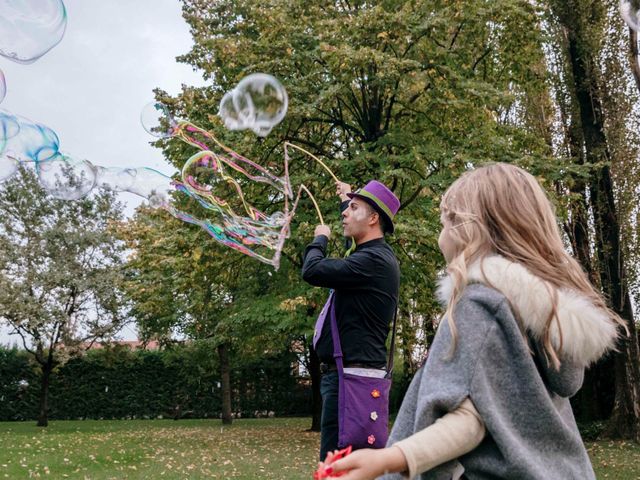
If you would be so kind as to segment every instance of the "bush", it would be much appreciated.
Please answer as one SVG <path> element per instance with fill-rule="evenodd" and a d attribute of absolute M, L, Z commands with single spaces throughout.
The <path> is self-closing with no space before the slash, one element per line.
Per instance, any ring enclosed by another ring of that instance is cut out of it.
<path fill-rule="evenodd" d="M 162 351 L 133 351 L 121 346 L 89 351 L 86 355 L 71 360 L 52 374 L 50 389 L 50 419 L 76 419 L 177 418 L 217 418 L 221 413 L 221 395 L 219 371 L 215 350 L 208 342 L 194 342 L 186 345 L 178 345 Z M 238 359 L 232 366 L 232 409 L 244 417 L 268 415 L 307 415 L 311 413 L 310 386 L 300 382 L 292 373 L 292 364 L 296 356 L 288 351 L 254 360 Z M 39 372 L 25 351 L 0 348 L 0 421 L 36 419 L 39 394 Z"/>

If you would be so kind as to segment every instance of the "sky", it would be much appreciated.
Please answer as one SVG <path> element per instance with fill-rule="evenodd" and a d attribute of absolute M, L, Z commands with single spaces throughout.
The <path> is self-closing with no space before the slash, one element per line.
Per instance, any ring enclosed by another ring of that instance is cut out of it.
<path fill-rule="evenodd" d="M 67 13 L 67 28 L 61 42 L 33 64 L 23 65 L 0 56 L 0 68 L 4 73 L 7 86 L 6 96 L 0 105 L 4 109 L 50 127 L 57 133 L 60 140 L 60 150 L 78 159 L 87 159 L 95 165 L 114 167 L 150 167 L 166 174 L 173 174 L 175 169 L 164 161 L 161 151 L 149 145 L 153 138 L 141 127 L 140 114 L 143 107 L 153 99 L 153 89 L 159 87 L 171 94 L 177 94 L 183 85 L 205 85 L 204 79 L 188 65 L 177 63 L 176 56 L 189 52 L 192 42 L 188 26 L 181 15 L 181 5 L 178 0 L 64 0 Z M 122 193 L 120 199 L 127 204 L 126 212 L 130 214 L 142 199 L 132 194 Z M 0 344 L 15 343 L 19 337 L 8 337 L 6 330 L 0 330 Z M 122 332 L 125 338 L 136 336 L 130 328 Z"/>
<path fill-rule="evenodd" d="M 188 26 L 182 17 L 179 0 L 111 0 L 107 1 L 63 0 L 67 10 L 67 29 L 61 42 L 33 64 L 25 66 L 0 57 L 0 67 L 4 72 L 7 85 L 7 94 L 0 107 L 52 128 L 60 138 L 60 150 L 78 158 L 84 158 L 96 165 L 118 167 L 152 167 L 164 173 L 173 173 L 175 169 L 164 162 L 160 151 L 148 145 L 153 138 L 140 125 L 140 111 L 153 97 L 152 89 L 159 87 L 173 94 L 179 93 L 181 84 L 204 85 L 204 80 L 187 65 L 177 63 L 176 56 L 188 52 L 192 43 Z M 138 202 L 137 197 L 130 194 L 126 199 L 133 203 Z"/>

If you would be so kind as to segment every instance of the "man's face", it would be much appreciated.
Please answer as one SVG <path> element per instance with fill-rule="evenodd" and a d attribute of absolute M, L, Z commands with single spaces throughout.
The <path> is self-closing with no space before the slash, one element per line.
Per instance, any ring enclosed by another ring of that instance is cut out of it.
<path fill-rule="evenodd" d="M 346 237 L 353 237 L 356 241 L 365 236 L 373 225 L 375 224 L 376 218 L 372 218 L 377 214 L 368 204 L 355 196 L 349 203 L 348 207 L 342 212 L 344 235 Z"/>

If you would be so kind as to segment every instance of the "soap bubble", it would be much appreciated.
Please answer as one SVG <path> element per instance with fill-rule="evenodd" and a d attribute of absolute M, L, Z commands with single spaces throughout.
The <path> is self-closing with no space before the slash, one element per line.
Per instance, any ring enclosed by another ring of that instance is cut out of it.
<path fill-rule="evenodd" d="M 268 225 L 280 227 L 288 223 L 286 215 L 282 212 L 281 211 L 277 211 L 272 214 L 266 219 L 265 223 L 269 224 Z"/>
<path fill-rule="evenodd" d="M 153 208 L 160 208 L 169 205 L 169 195 L 167 191 L 162 191 L 156 192 L 154 191 L 148 198 L 149 206 Z"/>
<path fill-rule="evenodd" d="M 54 159 L 60 154 L 59 149 L 59 140 L 56 133 L 46 126 L 31 122 L 25 119 L 18 117 L 14 117 L 18 123 L 18 128 L 9 127 L 9 134 L 12 134 L 7 143 L 8 148 L 14 151 L 20 160 L 27 160 L 35 162 L 45 161 Z M 18 134 L 13 134 L 15 130 Z"/>
<path fill-rule="evenodd" d="M 129 191 L 135 181 L 137 170 L 129 168 L 124 169 L 115 167 L 110 168 L 104 167 L 96 167 L 96 186 L 103 187 L 119 192 Z"/>
<path fill-rule="evenodd" d="M 166 105 L 155 101 L 149 103 L 143 107 L 141 114 L 141 122 L 144 129 L 150 134 L 159 138 L 165 138 L 170 137 L 173 133 L 177 124 L 177 123 L 169 111 Z"/>
<path fill-rule="evenodd" d="M 134 181 L 127 191 L 142 197 L 148 200 L 151 207 L 161 207 L 169 205 L 170 192 L 175 189 L 171 178 L 153 169 L 145 167 L 135 168 L 135 174 Z"/>
<path fill-rule="evenodd" d="M 4 147 L 3 143 L 8 140 L 14 137 L 19 133 L 20 129 L 20 124 L 17 118 L 13 115 L 5 111 L 0 110 L 0 145 L 3 149 Z"/>
<path fill-rule="evenodd" d="M 238 130 L 246 128 L 247 121 L 240 117 L 241 113 L 237 111 L 234 102 L 234 92 L 228 92 L 223 97 L 219 106 L 219 115 L 222 119 L 226 127 L 231 130 Z"/>
<path fill-rule="evenodd" d="M 66 11 L 62 0 L 0 0 L 0 10 L 2 14 L 0 18 L 0 55 L 19 63 L 29 64 L 41 57 L 61 41 L 65 32 L 67 20 Z"/>
<path fill-rule="evenodd" d="M 621 14 L 623 18 L 629 27 L 636 31 L 640 31 L 640 1 L 636 0 L 620 0 L 620 8 Z"/>
<path fill-rule="evenodd" d="M 288 97 L 285 89 L 276 78 L 268 74 L 256 73 L 246 77 L 230 92 L 226 93 L 221 100 L 219 107 L 219 115 L 228 129 L 235 130 L 250 129 L 260 136 L 266 136 L 285 116 L 288 106 Z"/>
<path fill-rule="evenodd" d="M 59 155 L 56 159 L 37 163 L 37 171 L 39 180 L 41 185 L 48 193 L 56 198 L 64 200 L 76 200 L 84 197 L 93 189 L 96 183 L 96 169 L 89 161 L 85 160 L 78 161 L 64 155 Z"/>

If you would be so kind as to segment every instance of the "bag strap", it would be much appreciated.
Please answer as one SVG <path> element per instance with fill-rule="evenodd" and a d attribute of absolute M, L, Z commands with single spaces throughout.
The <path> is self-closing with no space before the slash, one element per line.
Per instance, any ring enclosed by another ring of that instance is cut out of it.
<path fill-rule="evenodd" d="M 337 326 L 337 322 L 335 312 L 335 295 L 332 296 L 330 307 L 330 324 L 333 343 L 334 353 L 334 358 L 340 378 L 342 378 L 343 374 L 343 356 L 340 343 L 339 332 Z"/>
<path fill-rule="evenodd" d="M 330 307 L 330 324 L 332 337 L 334 348 L 334 358 L 338 372 L 341 378 L 344 370 L 343 357 L 337 324 L 335 309 L 335 295 L 332 297 Z M 394 312 L 394 317 L 392 329 L 392 337 L 387 362 L 387 372 L 384 378 L 391 378 L 394 365 L 394 358 L 397 321 L 397 307 Z"/>
<path fill-rule="evenodd" d="M 392 329 L 392 333 L 391 342 L 389 350 L 389 354 L 387 364 L 387 373 L 384 378 L 391 378 L 392 376 L 394 365 L 395 341 L 396 337 L 397 317 L 397 305 L 394 311 L 394 317 Z"/>

